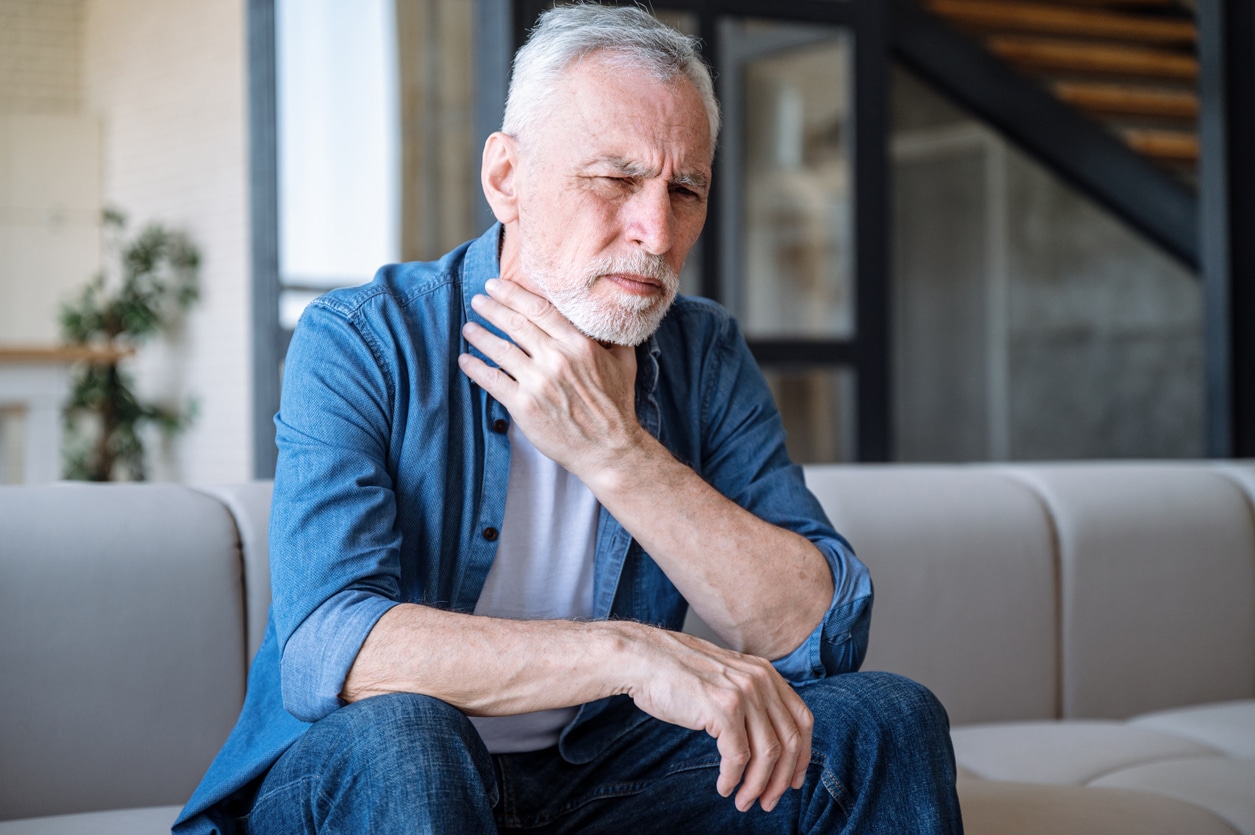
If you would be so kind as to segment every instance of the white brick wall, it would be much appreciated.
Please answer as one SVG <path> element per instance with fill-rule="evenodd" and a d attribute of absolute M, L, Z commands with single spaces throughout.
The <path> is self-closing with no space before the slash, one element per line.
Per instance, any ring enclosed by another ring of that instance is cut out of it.
<path fill-rule="evenodd" d="M 99 130 L 96 121 L 81 114 L 84 0 L 0 0 L 0 343 L 51 344 L 57 340 L 56 312 L 59 304 L 98 269 L 100 253 L 99 218 L 100 209 Z"/>
<path fill-rule="evenodd" d="M 84 0 L 0 0 L 0 111 L 28 113 L 72 113 L 78 110 L 81 100 L 81 58 L 83 10 Z"/>
<path fill-rule="evenodd" d="M 251 476 L 250 392 L 251 388 L 250 285 L 244 4 L 238 0 L 86 0 L 84 34 L 84 106 L 102 121 L 104 200 L 127 211 L 134 227 L 153 219 L 186 229 L 202 249 L 202 295 L 179 341 L 146 349 L 135 365 L 146 391 L 162 395 L 195 395 L 201 406 L 196 423 L 153 470 L 153 477 L 203 483 L 240 480 Z"/>

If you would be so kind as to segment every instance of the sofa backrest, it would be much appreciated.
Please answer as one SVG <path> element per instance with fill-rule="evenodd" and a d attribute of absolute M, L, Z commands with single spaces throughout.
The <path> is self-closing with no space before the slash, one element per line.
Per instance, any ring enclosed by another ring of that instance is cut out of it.
<path fill-rule="evenodd" d="M 1059 662 L 1057 572 L 1050 519 L 1032 490 L 1003 474 L 975 468 L 889 465 L 885 466 L 807 466 L 805 478 L 838 528 L 870 570 L 876 594 L 866 668 L 899 672 L 929 686 L 948 709 L 953 723 L 1055 717 L 1059 711 L 1058 674 Z"/>
<path fill-rule="evenodd" d="M 240 547 L 236 525 L 223 503 L 194 490 L 172 485 L 59 484 L 29 487 L 0 487 L 0 776 L 0 819 L 183 802 L 193 789 L 235 721 L 243 697 L 245 640 Z"/>
<path fill-rule="evenodd" d="M 271 583 L 269 570 L 268 523 L 273 481 L 253 481 L 249 482 L 202 487 L 198 489 L 222 502 L 228 508 L 236 524 L 243 560 L 245 604 L 245 628 L 247 639 L 247 659 L 249 663 L 260 647 L 266 628 L 271 597 Z"/>
<path fill-rule="evenodd" d="M 831 517 L 872 571 L 877 596 L 866 668 L 892 670 L 915 678 L 936 691 L 956 724 L 999 720 L 1120 717 L 1188 703 L 1255 697 L 1255 462 L 1044 465 L 807 466 L 805 476 Z M 270 597 L 266 537 L 271 485 L 254 482 L 199 490 L 170 484 L 0 487 L 0 785 L 0 820 L 133 806 L 179 804 L 188 797 L 235 721 L 243 696 L 247 664 L 260 642 Z"/>
<path fill-rule="evenodd" d="M 1255 697 L 1255 463 L 1102 463 L 923 467 L 814 466 L 806 468 L 808 483 L 871 570 L 877 593 L 867 667 L 904 673 L 933 688 L 956 723 L 1037 718 L 1116 718 L 1193 703 Z"/>
<path fill-rule="evenodd" d="M 1065 717 L 1122 718 L 1149 711 L 1255 695 L 1255 533 L 1250 506 L 1238 483 L 1208 465 L 1139 463 L 1018 468 L 1013 473 L 1041 495 L 1053 520 L 1058 552 L 1061 594 L 1062 712 Z"/>

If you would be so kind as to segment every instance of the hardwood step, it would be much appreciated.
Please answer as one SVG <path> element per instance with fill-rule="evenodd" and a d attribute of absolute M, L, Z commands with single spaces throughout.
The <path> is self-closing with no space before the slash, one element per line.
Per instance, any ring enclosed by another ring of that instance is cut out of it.
<path fill-rule="evenodd" d="M 1198 97 L 1192 92 L 1132 86 L 1078 82 L 1057 82 L 1052 87 L 1058 99 L 1093 114 L 1188 120 L 1196 119 L 1199 112 Z"/>
<path fill-rule="evenodd" d="M 1177 0 L 1053 0 L 1056 5 L 1075 6 L 1097 8 L 1140 9 L 1157 8 L 1178 8 Z"/>
<path fill-rule="evenodd" d="M 1182 132 L 1157 130 L 1129 129 L 1120 132 L 1125 141 L 1134 151 L 1162 162 L 1177 164 L 1197 164 L 1200 152 L 1199 140 L 1196 135 Z"/>
<path fill-rule="evenodd" d="M 1193 56 L 1167 50 L 1138 47 L 1104 45 L 1053 39 L 1001 36 L 989 38 L 985 43 L 991 52 L 1024 69 L 1073 73 L 1088 73 L 1150 79 L 1169 79 L 1193 82 L 1198 78 L 1198 62 Z"/>
<path fill-rule="evenodd" d="M 1198 38 L 1192 21 L 1122 14 L 1108 11 L 1056 6 L 1040 3 L 1002 2 L 987 0 L 924 0 L 924 8 L 958 25 L 985 30 L 1108 39 L 1148 44 L 1193 44 Z"/>
<path fill-rule="evenodd" d="M 1086 6 L 1093 9 L 1181 9 L 1176 0 L 1053 0 L 1054 5 L 1065 6 Z"/>

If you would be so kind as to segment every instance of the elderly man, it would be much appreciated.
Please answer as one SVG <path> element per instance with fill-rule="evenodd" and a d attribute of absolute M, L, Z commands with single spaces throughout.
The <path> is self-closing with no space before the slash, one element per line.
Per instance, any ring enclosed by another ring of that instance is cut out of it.
<path fill-rule="evenodd" d="M 710 302 L 676 296 L 679 271 L 705 220 L 719 117 L 709 74 L 693 43 L 637 9 L 577 6 L 548 11 L 517 58 L 502 131 L 486 141 L 481 182 L 499 225 L 438 261 L 386 267 L 370 285 L 332 293 L 311 305 L 292 339 L 277 427 L 280 455 L 272 511 L 273 608 L 240 721 L 176 826 L 176 831 L 389 833 L 394 832 L 960 832 L 945 713 L 926 690 L 894 675 L 855 673 L 866 648 L 872 593 L 866 571 L 826 519 L 786 455 L 781 424 L 766 387 L 729 315 Z M 732 649 L 677 632 L 690 605 Z"/>

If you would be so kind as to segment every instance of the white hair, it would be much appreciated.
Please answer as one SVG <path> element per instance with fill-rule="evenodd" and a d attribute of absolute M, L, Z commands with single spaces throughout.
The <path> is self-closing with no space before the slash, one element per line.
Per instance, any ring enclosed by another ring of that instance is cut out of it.
<path fill-rule="evenodd" d="M 516 54 L 505 110 L 502 131 L 523 141 L 547 114 L 561 74 L 573 63 L 593 53 L 616 69 L 644 73 L 661 82 L 669 82 L 682 75 L 695 86 L 707 111 L 713 149 L 720 127 L 720 111 L 714 92 L 711 71 L 699 51 L 699 41 L 668 27 L 641 8 L 605 6 L 592 3 L 554 7 L 542 13 L 527 42 Z"/>

